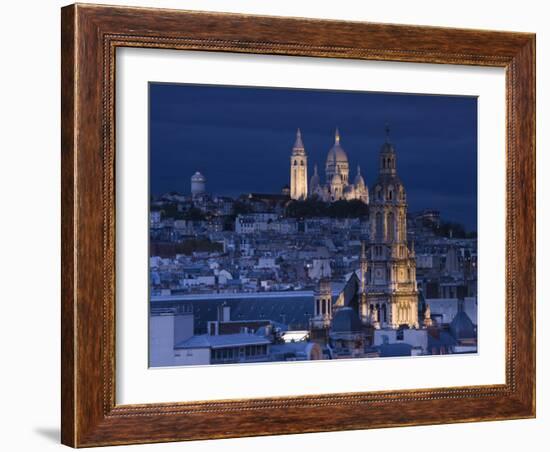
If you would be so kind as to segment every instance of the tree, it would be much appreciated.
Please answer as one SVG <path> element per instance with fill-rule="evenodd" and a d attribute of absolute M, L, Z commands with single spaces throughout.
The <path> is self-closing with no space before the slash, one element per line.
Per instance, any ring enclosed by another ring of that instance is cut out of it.
<path fill-rule="evenodd" d="M 183 219 L 193 221 L 201 221 L 206 219 L 206 217 L 204 213 L 199 209 L 195 207 L 191 207 L 190 209 L 183 214 Z"/>
<path fill-rule="evenodd" d="M 315 198 L 311 198 L 303 201 L 296 200 L 292 201 L 287 205 L 286 212 L 286 217 L 297 218 L 330 217 L 333 218 L 357 218 L 367 216 L 369 211 L 366 204 L 359 200 L 341 200 L 331 203 L 326 203 Z"/>
<path fill-rule="evenodd" d="M 251 206 L 242 201 L 238 200 L 234 202 L 233 207 L 233 213 L 235 216 L 245 214 L 252 213 L 253 211 L 251 207 Z"/>
<path fill-rule="evenodd" d="M 335 218 L 355 218 L 367 216 L 369 212 L 368 205 L 359 200 L 339 200 L 329 205 L 328 212 L 329 216 Z"/>
<path fill-rule="evenodd" d="M 167 204 L 163 205 L 161 212 L 161 216 L 163 220 L 167 218 L 172 218 L 176 220 L 183 219 L 184 219 L 184 216 L 182 212 L 178 210 L 178 207 L 176 203 L 169 203 L 171 204 Z"/>
<path fill-rule="evenodd" d="M 290 201 L 286 207 L 285 213 L 287 217 L 296 218 L 303 218 L 318 217 L 327 216 L 327 204 L 323 202 L 316 199 L 309 199 L 302 201 L 296 200 Z"/>

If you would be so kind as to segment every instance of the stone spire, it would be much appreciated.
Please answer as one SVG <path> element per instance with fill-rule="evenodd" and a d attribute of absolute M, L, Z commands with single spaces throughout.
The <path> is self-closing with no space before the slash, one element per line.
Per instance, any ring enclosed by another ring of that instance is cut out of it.
<path fill-rule="evenodd" d="M 296 134 L 296 138 L 295 143 L 293 147 L 293 153 L 297 154 L 301 154 L 304 153 L 305 149 L 303 143 L 301 133 L 301 131 L 298 127 Z"/>
<path fill-rule="evenodd" d="M 361 170 L 359 165 L 357 165 L 357 173 L 354 182 L 356 188 L 363 189 L 366 185 L 364 180 L 361 174 Z"/>
<path fill-rule="evenodd" d="M 314 173 L 312 177 L 311 177 L 309 189 L 311 193 L 313 193 L 319 188 L 320 184 L 320 178 L 318 174 L 318 170 L 317 165 L 316 163 L 314 166 Z"/>
<path fill-rule="evenodd" d="M 390 140 L 390 131 L 389 126 L 386 122 L 385 132 L 386 136 L 385 141 L 381 148 L 380 153 L 380 163 L 379 170 L 380 174 L 395 176 L 397 174 L 396 169 L 396 157 L 395 150 Z"/>
<path fill-rule="evenodd" d="M 298 127 L 296 134 L 296 138 L 290 158 L 290 195 L 292 200 L 303 200 L 307 198 L 308 194 L 307 165 L 307 157 L 303 143 L 300 130 Z"/>
<path fill-rule="evenodd" d="M 339 144 L 340 142 L 340 135 L 339 130 L 340 129 L 336 128 L 335 133 L 335 144 Z"/>
<path fill-rule="evenodd" d="M 433 323 L 431 317 L 431 310 L 429 305 L 427 303 L 426 306 L 424 317 L 424 325 L 425 327 L 429 327 L 432 326 Z"/>

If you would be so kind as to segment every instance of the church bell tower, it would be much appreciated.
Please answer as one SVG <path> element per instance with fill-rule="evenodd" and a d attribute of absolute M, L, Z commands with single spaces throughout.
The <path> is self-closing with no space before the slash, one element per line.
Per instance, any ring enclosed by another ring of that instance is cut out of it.
<path fill-rule="evenodd" d="M 376 313 L 376 317 L 382 326 L 396 329 L 403 325 L 413 328 L 419 328 L 418 309 L 418 293 L 416 279 L 416 265 L 414 248 L 409 246 L 407 240 L 407 205 L 405 188 L 397 173 L 396 151 L 389 137 L 389 128 L 386 126 L 386 139 L 380 150 L 379 159 L 379 176 L 371 191 L 372 197 L 370 201 L 371 242 L 369 263 L 370 277 L 367 289 L 369 300 L 369 310 Z"/>
<path fill-rule="evenodd" d="M 308 197 L 307 174 L 307 157 L 302 140 L 300 129 L 297 130 L 295 145 L 294 143 L 290 160 L 290 195 L 292 200 L 304 200 Z"/>

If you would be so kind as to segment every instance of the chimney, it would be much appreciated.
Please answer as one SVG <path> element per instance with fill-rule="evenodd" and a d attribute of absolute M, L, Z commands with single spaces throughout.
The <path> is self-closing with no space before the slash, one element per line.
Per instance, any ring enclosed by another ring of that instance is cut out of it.
<path fill-rule="evenodd" d="M 218 316 L 217 320 L 220 322 L 229 322 L 230 320 L 230 306 L 228 305 L 224 302 L 224 303 L 218 306 Z"/>
<path fill-rule="evenodd" d="M 219 321 L 208 321 L 207 326 L 207 334 L 211 336 L 215 336 L 219 334 Z"/>

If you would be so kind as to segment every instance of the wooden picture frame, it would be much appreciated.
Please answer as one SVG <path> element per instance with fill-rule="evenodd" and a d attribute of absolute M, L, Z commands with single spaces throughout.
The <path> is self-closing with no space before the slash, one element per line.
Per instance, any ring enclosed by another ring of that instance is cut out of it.
<path fill-rule="evenodd" d="M 75 447 L 188 440 L 492 420 L 535 417 L 535 38 L 533 34 L 229 14 L 75 4 L 62 9 L 62 433 L 62 443 Z M 312 396 L 135 405 L 115 404 L 115 104 L 115 50 L 119 47 L 139 47 L 356 59 L 503 67 L 506 71 L 506 383 L 501 385 L 318 395 Z"/>

